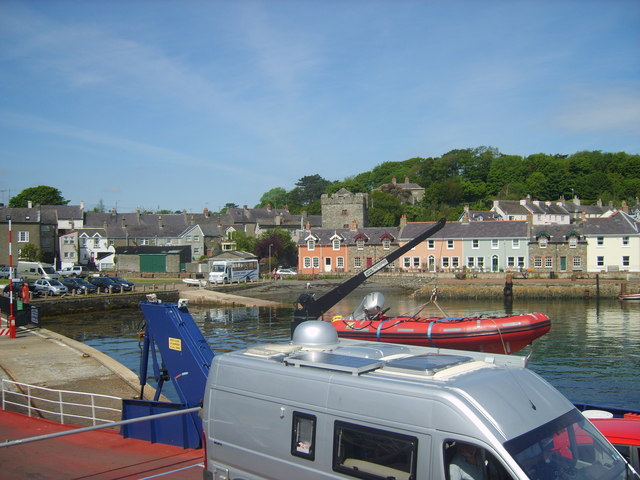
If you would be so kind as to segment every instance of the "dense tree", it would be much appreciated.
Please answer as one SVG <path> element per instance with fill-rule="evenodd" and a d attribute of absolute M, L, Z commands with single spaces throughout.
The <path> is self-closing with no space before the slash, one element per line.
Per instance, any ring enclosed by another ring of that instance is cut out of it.
<path fill-rule="evenodd" d="M 27 243 L 27 244 L 20 247 L 20 251 L 19 258 L 30 261 L 43 261 L 43 256 L 41 252 L 37 246 L 31 243 Z"/>
<path fill-rule="evenodd" d="M 272 266 L 283 264 L 295 266 L 297 263 L 297 246 L 293 241 L 287 231 L 280 229 L 272 229 L 261 234 L 257 239 L 254 252 L 259 259 L 268 258 L 270 252 L 272 260 Z"/>
<path fill-rule="evenodd" d="M 386 227 L 397 226 L 403 212 L 401 206 L 400 200 L 391 194 L 376 190 L 370 193 L 369 226 Z"/>
<path fill-rule="evenodd" d="M 273 208 L 280 209 L 285 207 L 289 202 L 287 193 L 285 189 L 281 187 L 276 187 L 264 193 L 260 199 L 260 203 L 255 208 L 265 208 L 268 204 Z"/>
<path fill-rule="evenodd" d="M 633 205 L 640 194 L 640 155 L 630 155 L 622 152 L 610 153 L 584 151 L 569 155 L 537 153 L 525 157 L 501 154 L 495 147 L 481 147 L 451 150 L 440 157 L 416 157 L 403 161 L 384 162 L 370 170 L 340 181 L 330 182 L 317 175 L 302 177 L 291 192 L 274 189 L 266 193 L 263 199 L 270 198 L 276 192 L 281 197 L 285 192 L 291 213 L 321 214 L 321 207 L 319 199 L 322 193 L 332 194 L 343 187 L 353 193 L 359 192 L 373 194 L 381 185 L 389 184 L 394 177 L 401 183 L 407 178 L 425 188 L 425 198 L 421 205 L 413 206 L 401 203 L 399 211 L 412 220 L 436 220 L 441 217 L 454 217 L 466 203 L 476 209 L 489 208 L 493 199 L 518 200 L 530 195 L 538 200 L 554 200 L 578 196 L 585 205 L 601 199 L 611 201 L 619 205 L 623 199 Z M 394 206 L 389 212 L 377 211 L 370 212 L 370 225 L 385 225 L 399 216 Z M 402 200 L 405 194 L 391 187 L 385 187 L 381 193 L 391 193 Z"/>
<path fill-rule="evenodd" d="M 33 206 L 46 205 L 67 205 L 70 201 L 63 198 L 61 192 L 57 189 L 53 187 L 41 185 L 41 186 L 26 188 L 18 194 L 10 199 L 9 206 L 12 207 L 24 208 L 28 206 L 28 202 L 31 201 Z"/>
<path fill-rule="evenodd" d="M 293 203 L 304 206 L 308 205 L 313 202 L 320 199 L 325 190 L 331 183 L 317 174 L 306 176 L 301 178 L 296 182 L 296 186 L 289 194 Z"/>
<path fill-rule="evenodd" d="M 236 249 L 238 250 L 252 253 L 256 254 L 256 250 L 257 238 L 253 237 L 242 231 L 235 231 L 233 237 L 236 244 Z"/>

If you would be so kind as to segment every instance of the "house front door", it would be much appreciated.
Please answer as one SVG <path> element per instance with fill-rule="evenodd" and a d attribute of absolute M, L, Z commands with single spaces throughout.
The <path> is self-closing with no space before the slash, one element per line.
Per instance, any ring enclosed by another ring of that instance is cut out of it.
<path fill-rule="evenodd" d="M 331 272 L 332 262 L 332 261 L 331 257 L 325 257 L 325 272 Z"/>

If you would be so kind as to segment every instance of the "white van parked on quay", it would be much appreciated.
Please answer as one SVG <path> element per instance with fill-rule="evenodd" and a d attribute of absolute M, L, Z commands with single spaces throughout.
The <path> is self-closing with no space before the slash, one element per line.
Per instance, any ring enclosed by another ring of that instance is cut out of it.
<path fill-rule="evenodd" d="M 640 479 L 616 449 L 603 436 L 564 396 L 526 366 L 524 357 L 338 339 L 335 329 L 327 322 L 307 321 L 299 325 L 290 344 L 266 344 L 213 357 L 204 397 L 202 416 L 205 439 L 205 480 L 298 480 L 353 479 L 378 480 L 453 480 L 458 479 L 509 480 Z"/>
<path fill-rule="evenodd" d="M 52 265 L 40 262 L 22 261 L 18 261 L 17 270 L 18 275 L 22 280 L 29 281 L 34 281 L 42 278 L 52 280 L 57 280 L 61 277 L 55 270 Z"/>

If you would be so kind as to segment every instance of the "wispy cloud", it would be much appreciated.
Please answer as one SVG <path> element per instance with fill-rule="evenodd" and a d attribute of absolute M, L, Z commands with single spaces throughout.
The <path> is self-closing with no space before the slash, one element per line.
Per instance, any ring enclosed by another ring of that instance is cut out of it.
<path fill-rule="evenodd" d="M 562 110 L 552 119 L 552 123 L 556 126 L 572 133 L 640 134 L 640 91 L 601 91 L 581 89 L 568 104 L 562 106 Z"/>
<path fill-rule="evenodd" d="M 229 173 L 245 175 L 260 178 L 258 173 L 222 162 L 218 162 L 208 159 L 196 157 L 169 149 L 127 139 L 110 136 L 102 133 L 48 121 L 37 117 L 4 112 L 0 112 L 0 123 L 7 127 L 38 132 L 65 138 L 69 138 L 89 144 L 118 150 L 125 151 L 153 159 L 156 164 L 175 165 L 183 167 L 194 167 L 224 171 Z"/>

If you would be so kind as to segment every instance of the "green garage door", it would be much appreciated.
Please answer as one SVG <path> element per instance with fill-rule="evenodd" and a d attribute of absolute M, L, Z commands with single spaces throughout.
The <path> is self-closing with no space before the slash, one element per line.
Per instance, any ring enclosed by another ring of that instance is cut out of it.
<path fill-rule="evenodd" d="M 166 254 L 140 254 L 140 272 L 155 272 L 166 273 Z"/>

